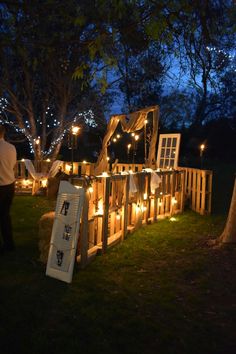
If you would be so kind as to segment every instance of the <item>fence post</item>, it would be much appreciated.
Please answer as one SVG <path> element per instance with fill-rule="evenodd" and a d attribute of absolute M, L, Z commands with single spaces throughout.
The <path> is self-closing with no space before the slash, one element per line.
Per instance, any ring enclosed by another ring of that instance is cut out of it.
<path fill-rule="evenodd" d="M 127 232 L 128 216 L 128 211 L 129 193 L 130 179 L 130 175 L 127 175 L 126 177 L 125 188 L 124 201 L 122 217 L 122 233 L 121 240 L 123 241 L 126 236 Z"/>
<path fill-rule="evenodd" d="M 104 200 L 103 207 L 102 229 L 102 252 L 105 253 L 107 249 L 108 232 L 108 228 L 109 210 L 109 205 L 110 187 L 110 181 L 111 177 L 106 177 L 105 180 Z"/>
<path fill-rule="evenodd" d="M 88 257 L 88 221 L 89 201 L 89 192 L 87 191 L 86 190 L 85 195 L 83 207 L 82 215 L 81 234 L 80 245 L 81 265 L 82 269 L 83 268 L 87 265 Z"/>

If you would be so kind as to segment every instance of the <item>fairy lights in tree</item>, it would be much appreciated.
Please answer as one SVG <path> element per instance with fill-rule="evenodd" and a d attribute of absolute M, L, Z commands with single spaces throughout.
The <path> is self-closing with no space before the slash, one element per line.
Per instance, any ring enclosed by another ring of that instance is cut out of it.
<path fill-rule="evenodd" d="M 22 134 L 27 138 L 29 145 L 31 154 L 35 154 L 37 150 L 40 154 L 42 159 L 52 154 L 56 147 L 61 144 L 66 134 L 70 131 L 71 127 L 76 123 L 84 122 L 86 126 L 93 128 L 97 127 L 97 125 L 93 111 L 91 109 L 87 110 L 89 111 L 79 112 L 75 114 L 72 120 L 70 120 L 66 117 L 61 121 L 55 118 L 54 107 L 52 106 L 47 106 L 45 113 L 45 118 L 44 120 L 39 117 L 38 116 L 35 120 L 37 132 L 35 137 L 31 133 L 31 125 L 29 120 L 23 119 L 24 127 L 20 127 L 16 122 L 10 119 L 7 110 L 8 106 L 8 102 L 6 98 L 2 97 L 0 99 L 0 122 L 8 125 L 12 127 L 17 133 Z M 56 137 L 51 142 L 49 147 L 41 151 L 41 145 L 40 133 L 43 127 L 43 125 L 46 130 L 46 137 L 52 132 Z"/>

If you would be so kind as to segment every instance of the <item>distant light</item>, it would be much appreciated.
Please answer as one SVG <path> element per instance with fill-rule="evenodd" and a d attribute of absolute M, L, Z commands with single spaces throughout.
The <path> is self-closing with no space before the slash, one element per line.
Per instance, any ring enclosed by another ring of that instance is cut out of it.
<path fill-rule="evenodd" d="M 83 164 L 87 164 L 87 161 L 85 160 L 83 160 Z"/>
<path fill-rule="evenodd" d="M 135 137 L 135 141 L 138 141 L 139 139 L 139 135 L 135 135 L 134 139 Z"/>
<path fill-rule="evenodd" d="M 50 162 L 51 161 L 49 157 L 48 159 L 47 157 L 46 162 Z"/>
<path fill-rule="evenodd" d="M 72 134 L 75 135 L 77 135 L 80 129 L 80 127 L 76 126 L 72 126 L 71 131 L 72 129 Z"/>
<path fill-rule="evenodd" d="M 43 189 L 44 188 L 48 187 L 47 186 L 47 183 L 48 181 L 46 177 L 45 179 L 44 179 L 41 181 Z"/>
<path fill-rule="evenodd" d="M 203 144 L 200 145 L 200 150 L 203 151 L 205 150 L 205 145 Z"/>
<path fill-rule="evenodd" d="M 67 164 L 66 163 L 65 168 L 66 172 L 70 172 L 71 170 L 71 165 Z"/>
<path fill-rule="evenodd" d="M 169 219 L 171 222 L 175 222 L 179 220 L 178 219 L 174 217 L 172 217 Z"/>

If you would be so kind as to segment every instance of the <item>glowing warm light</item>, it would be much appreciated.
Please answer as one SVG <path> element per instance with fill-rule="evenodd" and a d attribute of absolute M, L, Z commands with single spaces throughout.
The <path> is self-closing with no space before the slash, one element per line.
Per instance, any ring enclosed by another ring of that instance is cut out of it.
<path fill-rule="evenodd" d="M 117 139 L 115 138 L 113 138 L 113 142 L 117 142 Z"/>
<path fill-rule="evenodd" d="M 102 200 L 99 200 L 98 205 L 98 207 L 94 215 L 96 216 L 103 215 L 103 204 Z"/>
<path fill-rule="evenodd" d="M 131 137 L 132 135 L 134 138 L 135 134 L 136 133 L 131 133 Z"/>
<path fill-rule="evenodd" d="M 40 142 L 40 138 L 36 138 L 38 139 L 35 139 L 35 144 L 38 145 L 39 145 Z"/>
<path fill-rule="evenodd" d="M 66 163 L 65 168 L 66 172 L 70 172 L 71 170 L 71 165 L 67 164 Z"/>
<path fill-rule="evenodd" d="M 121 136 L 122 135 L 118 134 L 116 136 L 118 140 Z"/>
<path fill-rule="evenodd" d="M 82 186 L 74 185 L 74 187 L 78 189 L 82 188 Z"/>
<path fill-rule="evenodd" d="M 131 144 L 128 144 L 127 147 L 129 151 L 131 147 Z"/>
<path fill-rule="evenodd" d="M 30 183 L 30 181 L 26 179 L 23 179 L 22 183 L 24 186 L 28 186 Z"/>
<path fill-rule="evenodd" d="M 157 204 L 161 207 L 162 206 L 162 202 L 160 202 Z"/>
<path fill-rule="evenodd" d="M 43 189 L 44 188 L 48 187 L 47 186 L 47 179 L 46 178 L 41 181 Z"/>
<path fill-rule="evenodd" d="M 178 204 L 177 203 L 177 199 L 176 201 L 175 196 L 174 198 L 173 196 L 171 201 L 172 205 Z"/>
<path fill-rule="evenodd" d="M 147 206 L 142 205 L 141 209 L 143 213 L 144 212 L 147 210 Z"/>
<path fill-rule="evenodd" d="M 205 150 L 205 145 L 203 144 L 200 145 L 200 150 L 203 151 Z"/>
<path fill-rule="evenodd" d="M 106 172 L 102 172 L 102 177 L 109 177 L 108 173 Z"/>
<path fill-rule="evenodd" d="M 83 164 L 87 164 L 87 161 L 85 160 L 84 159 Z"/>
<path fill-rule="evenodd" d="M 135 137 L 135 141 L 138 141 L 139 139 L 139 135 L 135 135 L 134 139 Z"/>
<path fill-rule="evenodd" d="M 88 190 L 91 194 L 93 191 L 93 187 L 91 186 L 89 186 Z"/>
<path fill-rule="evenodd" d="M 26 160 L 23 158 L 20 160 L 23 162 Z"/>
<path fill-rule="evenodd" d="M 169 220 L 172 222 L 178 221 L 175 217 L 171 217 Z"/>
<path fill-rule="evenodd" d="M 73 135 L 77 135 L 80 129 L 80 127 L 76 126 L 72 126 L 71 130 Z"/>
<path fill-rule="evenodd" d="M 143 199 L 146 200 L 147 200 L 147 193 L 144 193 L 143 195 Z"/>
<path fill-rule="evenodd" d="M 108 162 L 110 159 L 110 157 L 105 158 L 107 159 Z"/>
<path fill-rule="evenodd" d="M 47 157 L 46 162 L 50 162 L 51 161 L 49 157 L 48 159 Z"/>
<path fill-rule="evenodd" d="M 136 206 L 136 212 L 139 212 L 140 210 L 140 205 L 138 203 Z"/>
<path fill-rule="evenodd" d="M 148 120 L 146 118 L 144 122 L 146 125 L 148 122 Z"/>
<path fill-rule="evenodd" d="M 121 216 L 118 211 L 116 214 L 116 219 L 119 220 L 121 219 Z"/>

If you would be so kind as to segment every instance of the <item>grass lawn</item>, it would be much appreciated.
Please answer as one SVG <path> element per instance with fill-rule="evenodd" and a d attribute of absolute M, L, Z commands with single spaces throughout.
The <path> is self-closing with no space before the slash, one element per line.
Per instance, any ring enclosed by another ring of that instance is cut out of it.
<path fill-rule="evenodd" d="M 99 256 L 83 271 L 76 266 L 72 284 L 67 284 L 45 276 L 45 267 L 38 262 L 37 222 L 42 214 L 52 208 L 48 201 L 41 197 L 21 197 L 15 198 L 12 212 L 13 216 L 15 237 L 17 248 L 16 252 L 0 257 L 0 354 L 11 354 L 87 353 L 168 354 L 236 354 L 236 248 L 232 246 L 217 248 L 208 247 L 206 241 L 221 234 L 225 223 L 226 214 L 215 214 L 211 216 L 201 216 L 189 211 L 177 217 L 177 221 L 164 220 L 145 227 L 130 236 L 121 244 L 111 249 L 103 256 Z"/>

